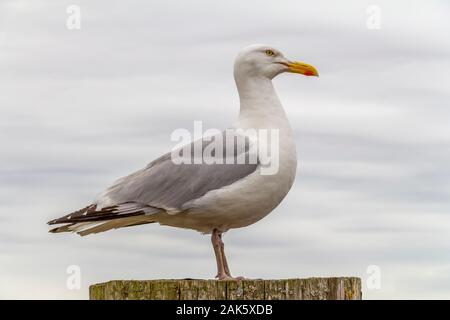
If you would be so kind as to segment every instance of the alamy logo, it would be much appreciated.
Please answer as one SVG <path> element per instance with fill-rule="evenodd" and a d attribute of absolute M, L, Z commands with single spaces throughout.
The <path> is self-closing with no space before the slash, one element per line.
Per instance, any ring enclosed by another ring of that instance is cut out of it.
<path fill-rule="evenodd" d="M 172 162 L 176 164 L 225 164 L 229 165 L 250 164 L 260 165 L 260 173 L 263 175 L 273 175 L 277 173 L 279 169 L 279 129 L 228 129 L 223 132 L 216 129 L 209 129 L 203 132 L 203 125 L 201 121 L 195 121 L 193 135 L 188 129 L 178 129 L 173 132 L 170 139 L 178 144 L 172 149 L 171 156 Z"/>
<path fill-rule="evenodd" d="M 366 282 L 367 288 L 370 290 L 377 290 L 381 288 L 381 270 L 379 266 L 377 265 L 370 265 L 369 267 L 368 265 L 366 272 L 368 275 Z"/>
<path fill-rule="evenodd" d="M 81 270 L 80 266 L 76 265 L 71 265 L 69 266 L 68 266 L 66 271 L 68 275 L 66 282 L 66 285 L 67 289 L 72 290 L 80 290 L 81 286 Z"/>
<path fill-rule="evenodd" d="M 381 9 L 379 6 L 375 5 L 371 5 L 367 7 L 366 12 L 368 15 L 366 22 L 366 25 L 368 29 L 373 30 L 377 30 L 381 29 Z"/>
<path fill-rule="evenodd" d="M 66 25 L 69 30 L 80 30 L 81 28 L 81 9 L 79 6 L 75 5 L 71 5 L 67 7 L 66 11 L 69 15 L 66 22 Z"/>

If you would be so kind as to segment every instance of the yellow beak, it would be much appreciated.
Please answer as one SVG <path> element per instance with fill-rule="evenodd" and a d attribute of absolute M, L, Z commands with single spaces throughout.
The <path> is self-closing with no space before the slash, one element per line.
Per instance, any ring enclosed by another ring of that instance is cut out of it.
<path fill-rule="evenodd" d="M 306 76 L 319 76 L 318 72 L 315 67 L 312 66 L 308 64 L 302 62 L 298 62 L 294 61 L 295 62 L 290 62 L 286 63 L 286 64 L 288 68 L 288 72 L 302 74 Z"/>

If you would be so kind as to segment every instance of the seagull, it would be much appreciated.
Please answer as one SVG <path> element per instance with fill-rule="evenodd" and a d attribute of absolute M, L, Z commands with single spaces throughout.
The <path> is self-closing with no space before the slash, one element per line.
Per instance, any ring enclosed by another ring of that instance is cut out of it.
<path fill-rule="evenodd" d="M 149 163 L 146 167 L 116 181 L 96 198 L 89 206 L 47 223 L 62 225 L 48 231 L 53 233 L 75 232 L 82 236 L 114 229 L 151 223 L 195 230 L 205 234 L 211 234 L 211 240 L 216 259 L 218 280 L 243 279 L 231 275 L 225 254 L 222 236 L 228 230 L 248 226 L 262 219 L 276 208 L 288 193 L 295 179 L 297 163 L 296 149 L 292 130 L 285 112 L 272 84 L 272 79 L 284 72 L 301 74 L 307 76 L 318 76 L 317 70 L 309 64 L 289 60 L 278 50 L 268 45 L 251 45 L 246 47 L 237 55 L 234 65 L 234 76 L 240 100 L 240 110 L 235 125 L 210 137 L 204 136 L 166 154 Z"/>

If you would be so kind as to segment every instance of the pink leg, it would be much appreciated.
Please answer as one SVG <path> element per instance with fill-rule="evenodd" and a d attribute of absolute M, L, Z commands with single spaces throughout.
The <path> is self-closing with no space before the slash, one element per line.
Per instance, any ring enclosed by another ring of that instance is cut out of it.
<path fill-rule="evenodd" d="M 224 244 L 222 240 L 222 234 L 219 235 L 219 236 L 222 259 L 224 267 L 224 271 L 227 276 L 232 277 L 229 269 L 227 261 L 224 250 Z"/>
<path fill-rule="evenodd" d="M 214 228 L 211 238 L 216 258 L 218 272 L 216 276 L 219 280 L 241 280 L 245 278 L 241 277 L 237 277 L 235 278 L 231 276 L 225 254 L 224 249 L 224 244 L 222 240 L 222 233 L 215 229 Z"/>
<path fill-rule="evenodd" d="M 211 240 L 213 247 L 216 259 L 217 267 L 217 273 L 216 277 L 220 280 L 224 279 L 228 276 L 225 272 L 222 254 L 221 252 L 220 235 L 218 230 L 214 229 L 211 236 Z"/>

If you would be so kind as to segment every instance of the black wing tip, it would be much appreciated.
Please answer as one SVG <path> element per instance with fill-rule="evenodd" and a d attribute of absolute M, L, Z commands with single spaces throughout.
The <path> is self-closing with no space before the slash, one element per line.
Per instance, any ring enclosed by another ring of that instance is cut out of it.
<path fill-rule="evenodd" d="M 51 225 L 65 223 L 69 223 L 73 222 L 71 220 L 72 216 L 79 216 L 87 212 L 95 212 L 97 205 L 93 204 L 90 205 L 79 210 L 71 213 L 64 216 L 47 222 L 48 225 Z"/>
<path fill-rule="evenodd" d="M 142 207 L 137 207 L 132 210 L 127 209 L 123 211 L 118 210 L 119 205 L 105 207 L 98 211 L 96 211 L 97 205 L 91 205 L 87 207 L 62 217 L 47 222 L 48 225 L 61 224 L 73 224 L 77 223 L 90 222 L 103 221 L 123 218 L 142 215 L 146 214 L 145 210 L 142 209 Z M 56 228 L 51 230 L 56 230 L 53 232 L 62 232 L 63 229 Z M 63 226 L 59 228 L 65 228 Z"/>
<path fill-rule="evenodd" d="M 69 223 L 71 222 L 70 219 L 67 218 L 67 216 L 65 216 L 63 217 L 49 221 L 47 223 L 48 225 L 52 225 L 65 223 Z"/>

